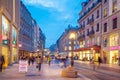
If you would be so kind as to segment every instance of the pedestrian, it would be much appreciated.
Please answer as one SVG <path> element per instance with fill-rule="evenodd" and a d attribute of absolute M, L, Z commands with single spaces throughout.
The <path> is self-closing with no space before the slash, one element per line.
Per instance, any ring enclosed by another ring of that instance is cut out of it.
<path fill-rule="evenodd" d="M 98 67 L 99 69 L 101 62 L 102 64 L 102 60 L 101 57 L 98 57 Z"/>
<path fill-rule="evenodd" d="M 50 55 L 48 58 L 48 63 L 50 67 L 51 60 Z"/>
<path fill-rule="evenodd" d="M 37 66 L 39 72 L 41 69 L 41 67 L 42 59 L 40 55 L 37 59 L 37 63 L 36 68 Z"/>
<path fill-rule="evenodd" d="M 91 63 L 92 65 L 94 71 L 96 67 L 96 65 L 93 57 L 91 60 Z"/>
<path fill-rule="evenodd" d="M 34 59 L 35 61 L 34 56 L 32 56 L 31 60 L 32 62 L 32 66 L 34 63 Z"/>
<path fill-rule="evenodd" d="M 28 58 L 28 63 L 30 67 L 31 58 L 30 55 Z"/>
<path fill-rule="evenodd" d="M 4 56 L 2 56 L 4 55 L 0 56 L 0 72 L 2 72 L 4 63 L 5 63 Z"/>

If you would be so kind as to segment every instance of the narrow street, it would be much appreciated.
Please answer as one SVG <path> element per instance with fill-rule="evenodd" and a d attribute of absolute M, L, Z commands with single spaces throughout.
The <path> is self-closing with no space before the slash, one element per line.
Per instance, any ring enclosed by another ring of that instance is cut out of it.
<path fill-rule="evenodd" d="M 106 67 L 100 66 L 100 68 L 96 68 L 96 70 L 93 70 L 93 69 L 92 65 L 91 65 L 87 63 L 77 62 L 76 61 L 75 66 L 79 73 L 91 79 L 92 80 L 119 80 L 120 78 L 119 74 L 120 76 L 120 69 L 115 69 L 110 67 Z"/>

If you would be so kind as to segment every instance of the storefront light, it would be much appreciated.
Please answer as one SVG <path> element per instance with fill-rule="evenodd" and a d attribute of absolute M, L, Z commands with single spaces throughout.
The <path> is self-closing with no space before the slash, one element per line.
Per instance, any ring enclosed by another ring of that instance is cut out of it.
<path fill-rule="evenodd" d="M 16 44 L 16 41 L 11 42 L 14 44 Z"/>
<path fill-rule="evenodd" d="M 3 40 L 3 44 L 6 45 L 8 44 L 8 41 L 7 40 Z"/>

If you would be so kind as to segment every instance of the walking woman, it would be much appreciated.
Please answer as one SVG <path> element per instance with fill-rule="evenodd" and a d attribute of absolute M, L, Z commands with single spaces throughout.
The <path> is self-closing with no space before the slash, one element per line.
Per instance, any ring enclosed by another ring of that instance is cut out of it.
<path fill-rule="evenodd" d="M 37 59 L 37 63 L 38 71 L 42 70 L 41 69 L 41 67 L 42 59 L 40 55 Z"/>

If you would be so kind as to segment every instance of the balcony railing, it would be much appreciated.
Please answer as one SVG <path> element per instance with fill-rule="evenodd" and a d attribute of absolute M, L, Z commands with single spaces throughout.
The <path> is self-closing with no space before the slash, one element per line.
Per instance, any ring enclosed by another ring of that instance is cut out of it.
<path fill-rule="evenodd" d="M 95 34 L 94 30 L 92 30 L 86 35 L 90 36 Z"/>
<path fill-rule="evenodd" d="M 85 35 L 81 35 L 77 38 L 80 39 L 84 39 L 85 37 Z"/>
<path fill-rule="evenodd" d="M 85 27 L 85 25 L 82 25 L 78 28 L 80 29 L 84 29 Z"/>
<path fill-rule="evenodd" d="M 94 22 L 94 18 L 92 18 L 89 20 L 89 24 L 93 23 Z"/>
<path fill-rule="evenodd" d="M 97 0 L 97 2 L 96 3 L 92 3 L 94 4 L 89 8 L 88 9 L 85 13 L 84 11 L 84 14 L 80 16 L 81 17 L 77 20 L 79 21 L 80 20 L 86 15 L 94 8 L 100 3 L 103 1 L 101 0 Z"/>

